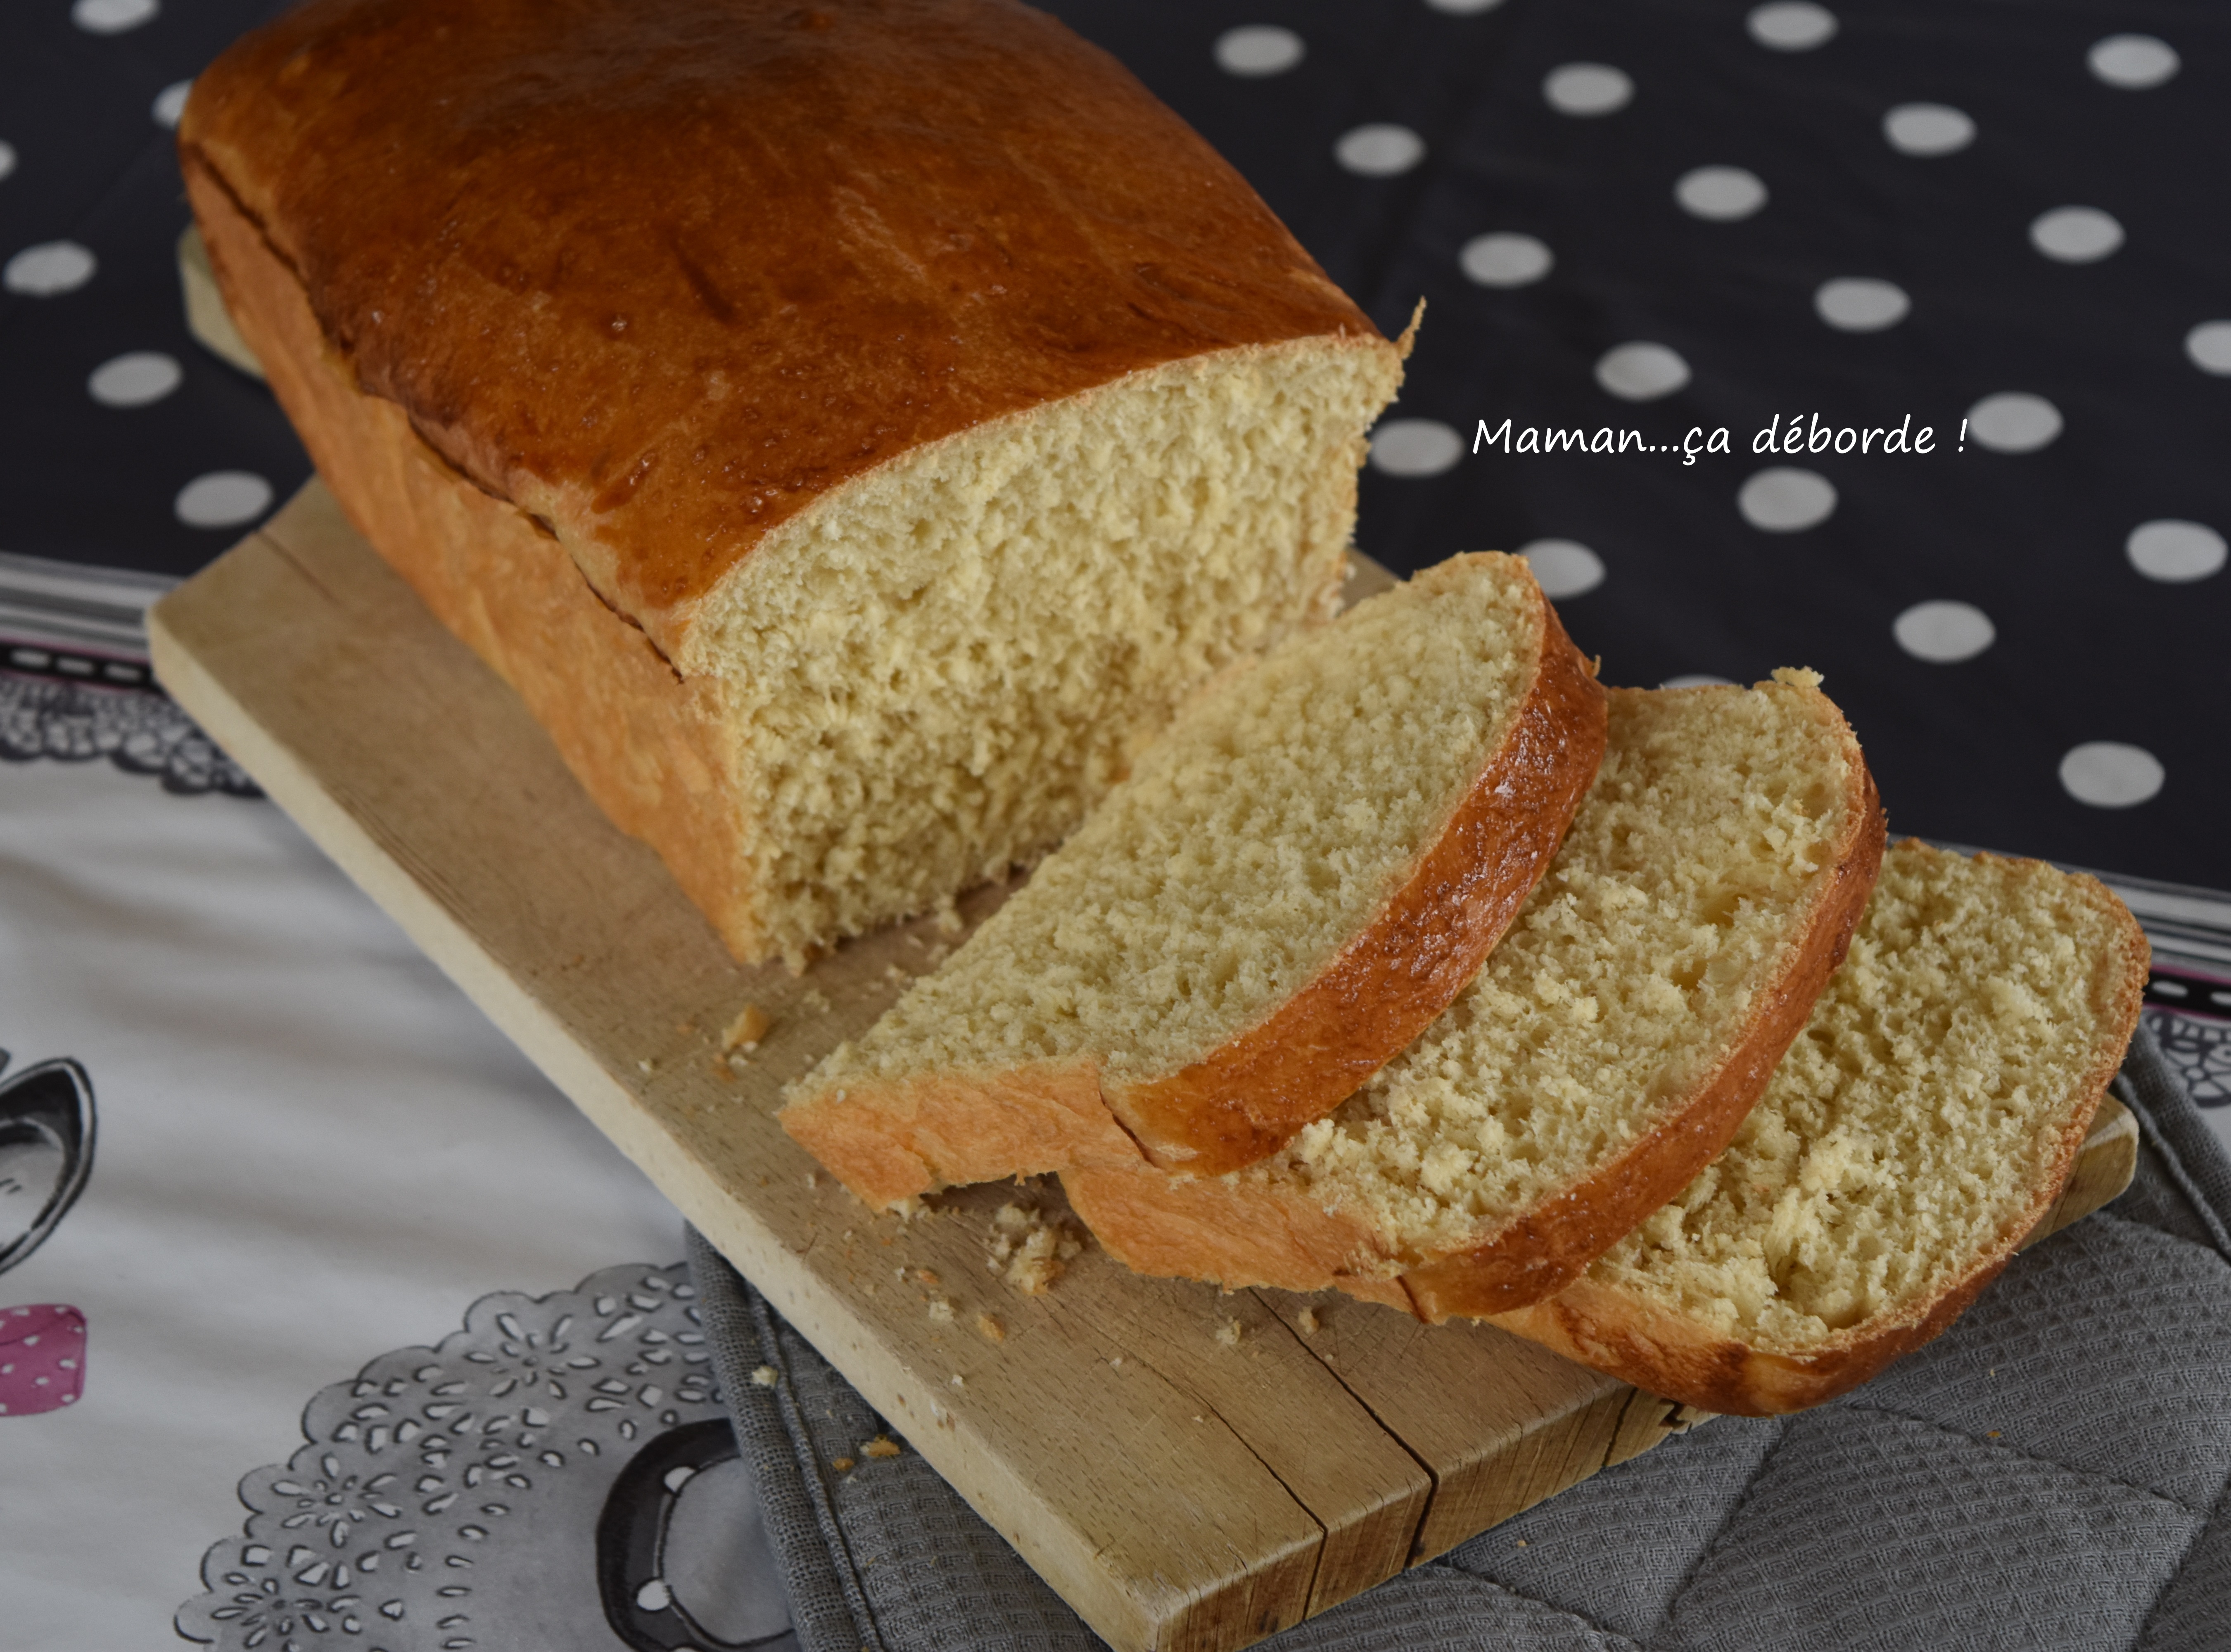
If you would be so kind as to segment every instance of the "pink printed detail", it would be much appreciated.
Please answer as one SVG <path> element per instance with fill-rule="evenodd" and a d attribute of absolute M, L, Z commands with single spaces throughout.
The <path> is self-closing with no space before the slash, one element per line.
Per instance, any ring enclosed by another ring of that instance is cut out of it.
<path fill-rule="evenodd" d="M 87 1322 L 78 1308 L 64 1305 L 38 1305 L 0 1309 L 0 1417 L 31 1415 L 58 1409 L 75 1403 L 83 1392 Z"/>

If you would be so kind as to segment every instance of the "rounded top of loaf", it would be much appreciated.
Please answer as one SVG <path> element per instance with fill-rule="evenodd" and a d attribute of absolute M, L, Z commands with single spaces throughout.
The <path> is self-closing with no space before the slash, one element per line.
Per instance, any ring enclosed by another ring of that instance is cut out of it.
<path fill-rule="evenodd" d="M 700 598 L 771 530 L 844 482 L 927 443 L 1191 355 L 1317 337 L 1389 348 L 1225 161 L 1109 55 L 1015 0 L 315 0 L 238 42 L 197 80 L 179 134 L 186 164 L 213 174 L 301 277 L 325 333 L 367 390 L 400 404 L 424 438 L 475 483 L 553 521 L 607 600 L 650 625 Z"/>

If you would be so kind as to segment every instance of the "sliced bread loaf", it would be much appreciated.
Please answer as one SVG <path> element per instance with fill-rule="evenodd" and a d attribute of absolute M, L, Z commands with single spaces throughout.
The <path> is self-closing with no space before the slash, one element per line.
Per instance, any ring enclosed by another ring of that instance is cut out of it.
<path fill-rule="evenodd" d="M 1433 1020 L 1471 977 L 1538 880 L 1596 770 L 1605 740 L 1604 696 L 1520 559 L 1483 554 L 1453 559 L 1287 644 L 1198 699 L 1104 805 L 978 933 L 856 1042 L 840 1046 L 793 1091 L 781 1122 L 860 1195 L 878 1207 L 940 1187 L 1099 1162 L 1225 1170 L 1261 1156 L 1331 1108 Z"/>
<path fill-rule="evenodd" d="M 1367 430 L 1401 380 L 1400 353 L 1325 276 L 1238 173 L 1109 55 L 1015 0 L 912 0 L 820 6 L 760 0 L 315 0 L 245 36 L 197 77 L 178 133 L 185 180 L 228 305 L 334 496 L 437 614 L 514 686 L 614 821 L 651 844 L 741 959 L 807 956 L 1035 859 L 1070 831 L 1200 684 L 1336 606 Z"/>
<path fill-rule="evenodd" d="M 2001 1269 L 2057 1197 L 2135 1025 L 2149 965 L 2144 936 L 2123 904 L 2097 882 L 2032 861 L 1961 857 L 1907 841 L 1892 850 L 1848 957 L 1728 1151 L 1556 1298 L 1497 1318 L 1496 1323 L 1646 1389 L 1713 1411 L 1762 1415 L 1792 1410 L 1833 1397 L 1944 1330 Z"/>
<path fill-rule="evenodd" d="M 1881 813 L 1857 742 L 1811 672 L 1784 671 L 1759 687 L 1610 692 L 1608 748 L 1598 779 L 1549 874 L 1478 977 L 1441 1020 L 1353 1098 L 1263 1163 L 1231 1176 L 1185 1179 L 1119 1164 L 1082 1166 L 1064 1176 L 1073 1203 L 1109 1249 L 1138 1271 L 1307 1291 L 1335 1285 L 1432 1318 L 1495 1312 L 1549 1296 L 1688 1181 L 1723 1146 L 1751 1106 L 1842 953 L 1874 878 L 1885 839 Z"/>

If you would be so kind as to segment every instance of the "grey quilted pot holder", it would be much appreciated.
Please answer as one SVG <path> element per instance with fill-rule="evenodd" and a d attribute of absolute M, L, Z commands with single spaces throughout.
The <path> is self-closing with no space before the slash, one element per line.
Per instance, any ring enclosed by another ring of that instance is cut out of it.
<path fill-rule="evenodd" d="M 2114 1204 L 2022 1254 L 1946 1336 L 1835 1403 L 1783 1420 L 1719 1417 L 1265 1643 L 1283 1652 L 1490 1649 L 1529 1652 L 1675 1652 L 1675 1649 L 2086 1649 L 2089 1652 L 2195 1652 L 2231 1646 L 2231 1164 L 2143 1029 L 2116 1084 L 2144 1134 L 2135 1185 Z M 1098 1648 L 1098 1639 L 918 1455 L 876 1463 L 874 1475 L 835 1476 L 824 1465 L 885 1425 L 846 1383 L 694 1234 L 691 1259 L 740 1440 L 754 1468 L 805 1652 L 993 1652 Z M 782 1374 L 773 1387 L 750 1380 L 762 1364 Z"/>

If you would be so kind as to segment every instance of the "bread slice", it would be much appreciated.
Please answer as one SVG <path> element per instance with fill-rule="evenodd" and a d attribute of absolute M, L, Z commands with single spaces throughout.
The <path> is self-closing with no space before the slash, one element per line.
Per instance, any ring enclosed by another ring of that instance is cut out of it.
<path fill-rule="evenodd" d="M 2002 1267 L 2059 1196 L 2137 1021 L 2150 960 L 2144 936 L 2123 904 L 2096 881 L 2033 861 L 1954 855 L 1909 841 L 1892 848 L 1847 958 L 1729 1150 L 1556 1298 L 1496 1318 L 1497 1324 L 1650 1390 L 1712 1411 L 1764 1416 L 1830 1400 L 1943 1331 Z"/>
<path fill-rule="evenodd" d="M 1067 834 L 1201 683 L 1336 607 L 1366 430 L 1400 381 L 1400 351 L 1331 283 L 1238 175 L 1112 59 L 1050 17 L 1006 0 L 922 0 L 803 9 L 783 0 L 314 0 L 245 36 L 197 78 L 178 133 L 188 189 L 228 305 L 324 477 L 355 524 L 449 625 L 515 687 L 601 807 L 656 849 L 741 959 L 809 955 L 1036 858 Z"/>
<path fill-rule="evenodd" d="M 1756 1100 L 1843 951 L 1876 873 L 1885 838 L 1881 813 L 1858 745 L 1813 673 L 1786 671 L 1758 687 L 1610 691 L 1608 747 L 1599 776 L 1549 872 L 1478 977 L 1440 1020 L 1330 1117 L 1308 1126 L 1277 1156 L 1232 1176 L 1185 1179 L 1125 1166 L 1086 1165 L 1064 1175 L 1073 1205 L 1109 1250 L 1138 1271 L 1306 1291 L 1334 1285 L 1433 1319 L 1501 1311 L 1551 1295 L 1692 1177 L 1727 1142 Z"/>
<path fill-rule="evenodd" d="M 781 1122 L 853 1189 L 878 1207 L 937 1188 L 1099 1161 L 1220 1171 L 1264 1156 L 1328 1110 L 1432 1020 L 1471 977 L 1541 876 L 1595 771 L 1605 742 L 1604 696 L 1520 558 L 1462 555 L 1355 606 L 1328 629 L 1294 640 L 1200 699 L 1110 799 L 950 960 L 915 985 L 861 1040 L 837 1049 L 792 1092 Z"/>

